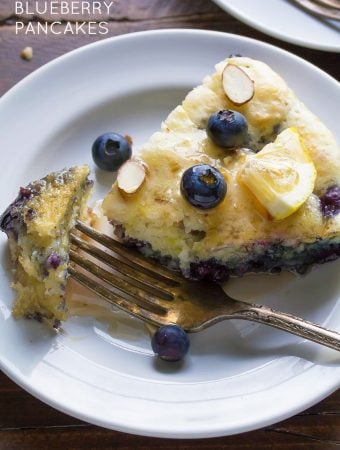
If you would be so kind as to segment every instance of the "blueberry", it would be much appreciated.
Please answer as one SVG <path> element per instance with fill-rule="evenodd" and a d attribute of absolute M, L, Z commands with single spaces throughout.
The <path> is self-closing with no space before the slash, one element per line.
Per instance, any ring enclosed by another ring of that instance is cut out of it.
<path fill-rule="evenodd" d="M 14 219 L 11 213 L 12 212 L 10 208 L 7 208 L 5 212 L 1 215 L 0 220 L 0 229 L 5 232 L 10 230 L 13 229 L 13 221 Z"/>
<path fill-rule="evenodd" d="M 246 118 L 240 112 L 229 110 L 222 110 L 211 115 L 208 121 L 207 129 L 207 133 L 210 139 L 217 145 L 229 149 L 242 146 L 246 143 L 248 127 Z"/>
<path fill-rule="evenodd" d="M 48 268 L 52 268 L 56 270 L 59 266 L 61 262 L 60 257 L 57 253 L 53 253 L 47 258 L 46 263 L 46 267 Z"/>
<path fill-rule="evenodd" d="M 154 353 L 158 355 L 162 359 L 169 361 L 177 361 L 181 359 L 185 356 L 188 351 L 190 343 L 187 335 L 183 329 L 176 325 L 167 325 L 158 329 L 152 338 L 151 343 Z"/>
<path fill-rule="evenodd" d="M 31 189 L 29 187 L 25 188 L 24 187 L 20 187 L 19 195 L 22 199 L 27 198 L 27 199 L 31 197 L 33 193 Z"/>
<path fill-rule="evenodd" d="M 109 132 L 101 135 L 94 141 L 92 148 L 92 156 L 94 161 L 99 168 L 108 171 L 117 171 L 122 164 L 131 157 L 132 151 L 131 145 L 126 138 L 117 133 Z"/>
<path fill-rule="evenodd" d="M 324 195 L 320 197 L 321 207 L 322 212 L 325 217 L 331 217 L 337 215 L 340 211 L 340 186 L 336 185 L 335 185 L 328 188 Z"/>
<path fill-rule="evenodd" d="M 28 220 L 32 220 L 36 217 L 37 213 L 37 211 L 31 208 L 29 208 L 26 213 L 26 219 Z"/>
<path fill-rule="evenodd" d="M 191 167 L 183 173 L 181 181 L 181 192 L 185 199 L 192 205 L 199 208 L 206 209 L 213 208 L 224 200 L 227 190 L 226 182 L 222 174 L 215 168 L 206 164 L 200 164 Z"/>

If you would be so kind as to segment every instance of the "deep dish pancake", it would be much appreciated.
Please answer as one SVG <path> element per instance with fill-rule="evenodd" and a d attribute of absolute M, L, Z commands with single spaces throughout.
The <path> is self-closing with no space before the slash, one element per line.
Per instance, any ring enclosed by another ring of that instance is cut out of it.
<path fill-rule="evenodd" d="M 340 149 L 330 131 L 321 122 L 296 96 L 283 79 L 264 63 L 248 58 L 241 57 L 227 59 L 217 65 L 215 73 L 205 78 L 202 84 L 191 91 L 180 106 L 176 107 L 162 124 L 161 131 L 156 132 L 143 147 L 139 156 L 148 167 L 145 181 L 139 190 L 132 194 L 123 195 L 116 182 L 103 202 L 104 213 L 114 225 L 118 236 L 129 245 L 134 245 L 147 255 L 155 257 L 171 267 L 179 268 L 185 276 L 196 279 L 209 278 L 215 280 L 224 280 L 230 275 L 240 276 L 248 272 L 274 272 L 285 270 L 302 272 L 312 264 L 335 260 L 340 254 Z M 288 131 L 297 133 L 316 171 L 311 192 L 295 212 L 280 220 L 276 220 L 259 204 L 258 200 L 241 180 L 240 173 L 253 156 Z M 219 169 L 227 183 L 227 193 L 223 202 L 214 208 L 205 211 L 194 207 L 184 199 L 180 189 L 181 177 L 186 169 L 201 162 Z M 248 138 L 245 146 L 228 152 L 213 143 L 207 135 L 206 126 L 210 115 L 218 111 L 227 109 L 239 111 L 246 117 L 248 124 Z M 237 106 L 227 98 L 222 82 L 222 73 L 227 64 L 233 64 L 242 69 L 254 83 L 254 97 L 242 106 Z"/>
<path fill-rule="evenodd" d="M 87 200 L 91 191 L 92 183 L 88 178 L 89 170 L 88 166 L 79 166 L 52 173 L 40 180 L 32 182 L 26 188 L 21 188 L 16 200 L 6 210 L 0 218 L 1 230 L 7 233 L 9 240 L 11 254 L 16 270 L 16 279 L 13 286 L 17 293 L 13 311 L 15 317 L 26 317 L 46 321 L 54 327 L 58 328 L 60 321 L 65 319 L 67 315 L 67 310 L 64 297 L 67 278 L 67 269 L 69 258 L 69 231 L 74 226 L 76 219 L 84 214 Z"/>

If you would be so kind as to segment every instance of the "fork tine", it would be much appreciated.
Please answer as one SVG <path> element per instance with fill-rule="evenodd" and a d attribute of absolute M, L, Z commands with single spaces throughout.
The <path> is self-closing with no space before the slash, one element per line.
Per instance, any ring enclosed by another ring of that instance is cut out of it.
<path fill-rule="evenodd" d="M 77 221 L 75 228 L 94 240 L 118 254 L 124 259 L 124 262 L 132 268 L 144 273 L 160 281 L 162 281 L 172 285 L 178 285 L 182 280 L 182 276 L 150 260 L 148 260 L 143 256 L 139 255 L 131 249 L 125 247 L 124 245 L 108 236 L 94 229 L 83 222 Z"/>
<path fill-rule="evenodd" d="M 138 305 L 134 303 L 128 301 L 122 298 L 121 297 L 105 287 L 101 285 L 91 278 L 80 272 L 75 269 L 71 264 L 68 269 L 69 275 L 78 282 L 86 287 L 113 305 L 127 313 L 132 315 L 140 319 L 148 322 L 153 324 L 157 326 L 161 326 L 166 324 L 167 322 L 165 318 Z"/>
<path fill-rule="evenodd" d="M 327 7 L 333 8 L 339 10 L 340 10 L 340 1 L 338 0 L 313 0 L 316 2 Z"/>
<path fill-rule="evenodd" d="M 130 283 L 139 288 L 142 288 L 166 300 L 173 300 L 173 295 L 165 289 L 155 284 L 155 280 L 147 279 L 144 274 L 134 269 L 123 261 L 120 260 L 112 254 L 110 254 L 103 250 L 85 241 L 78 236 L 71 233 L 70 238 L 73 245 L 86 252 L 115 270 L 128 279 Z"/>
<path fill-rule="evenodd" d="M 160 314 L 166 313 L 166 302 L 155 295 L 146 293 L 144 290 L 137 288 L 114 274 L 107 271 L 103 268 L 88 260 L 82 257 L 77 253 L 71 249 L 69 253 L 70 259 L 72 261 L 99 279 L 104 280 L 109 284 L 118 295 L 123 295 L 126 299 L 126 295 L 133 298 L 134 301 L 142 304 L 146 309 L 151 309 Z"/>
<path fill-rule="evenodd" d="M 312 0 L 293 0 L 296 4 L 300 6 L 309 12 L 319 16 L 336 20 L 340 20 L 340 12 L 338 8 L 331 7 L 327 6 L 323 6 L 320 4 L 322 0 L 318 0 L 318 3 L 316 3 Z"/>

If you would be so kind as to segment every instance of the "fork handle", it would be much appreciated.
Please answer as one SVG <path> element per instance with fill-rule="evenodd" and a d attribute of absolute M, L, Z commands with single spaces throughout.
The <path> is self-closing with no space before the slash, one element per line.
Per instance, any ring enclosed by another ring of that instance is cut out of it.
<path fill-rule="evenodd" d="M 307 339 L 333 349 L 340 351 L 340 333 L 330 330 L 308 321 L 302 319 L 293 315 L 277 311 L 265 306 L 253 304 L 248 306 L 234 315 L 238 318 L 253 321 L 268 325 Z"/>

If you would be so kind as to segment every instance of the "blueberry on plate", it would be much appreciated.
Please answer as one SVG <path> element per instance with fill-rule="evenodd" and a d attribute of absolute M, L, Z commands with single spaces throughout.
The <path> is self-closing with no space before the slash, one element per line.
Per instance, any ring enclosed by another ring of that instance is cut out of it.
<path fill-rule="evenodd" d="M 131 145 L 126 138 L 117 133 L 109 132 L 101 135 L 94 141 L 92 148 L 92 156 L 95 163 L 99 168 L 108 171 L 117 171 L 123 163 L 131 157 L 132 153 L 132 149 Z"/>
<path fill-rule="evenodd" d="M 213 208 L 224 200 L 227 190 L 227 184 L 221 172 L 215 168 L 207 164 L 198 164 L 189 168 L 183 173 L 181 181 L 181 192 L 184 198 L 192 205 L 198 208 L 207 209 Z"/>
<path fill-rule="evenodd" d="M 239 112 L 231 110 L 221 110 L 211 115 L 208 121 L 207 128 L 207 133 L 210 139 L 217 145 L 227 149 L 231 149 L 243 146 L 246 142 L 248 130 L 248 126 L 246 118 Z"/>
<path fill-rule="evenodd" d="M 157 354 L 161 359 L 169 361 L 177 361 L 181 359 L 185 356 L 188 351 L 190 343 L 188 336 L 182 328 L 176 325 L 166 325 L 159 328 L 153 336 L 151 342 L 152 348 L 155 354 Z"/>

